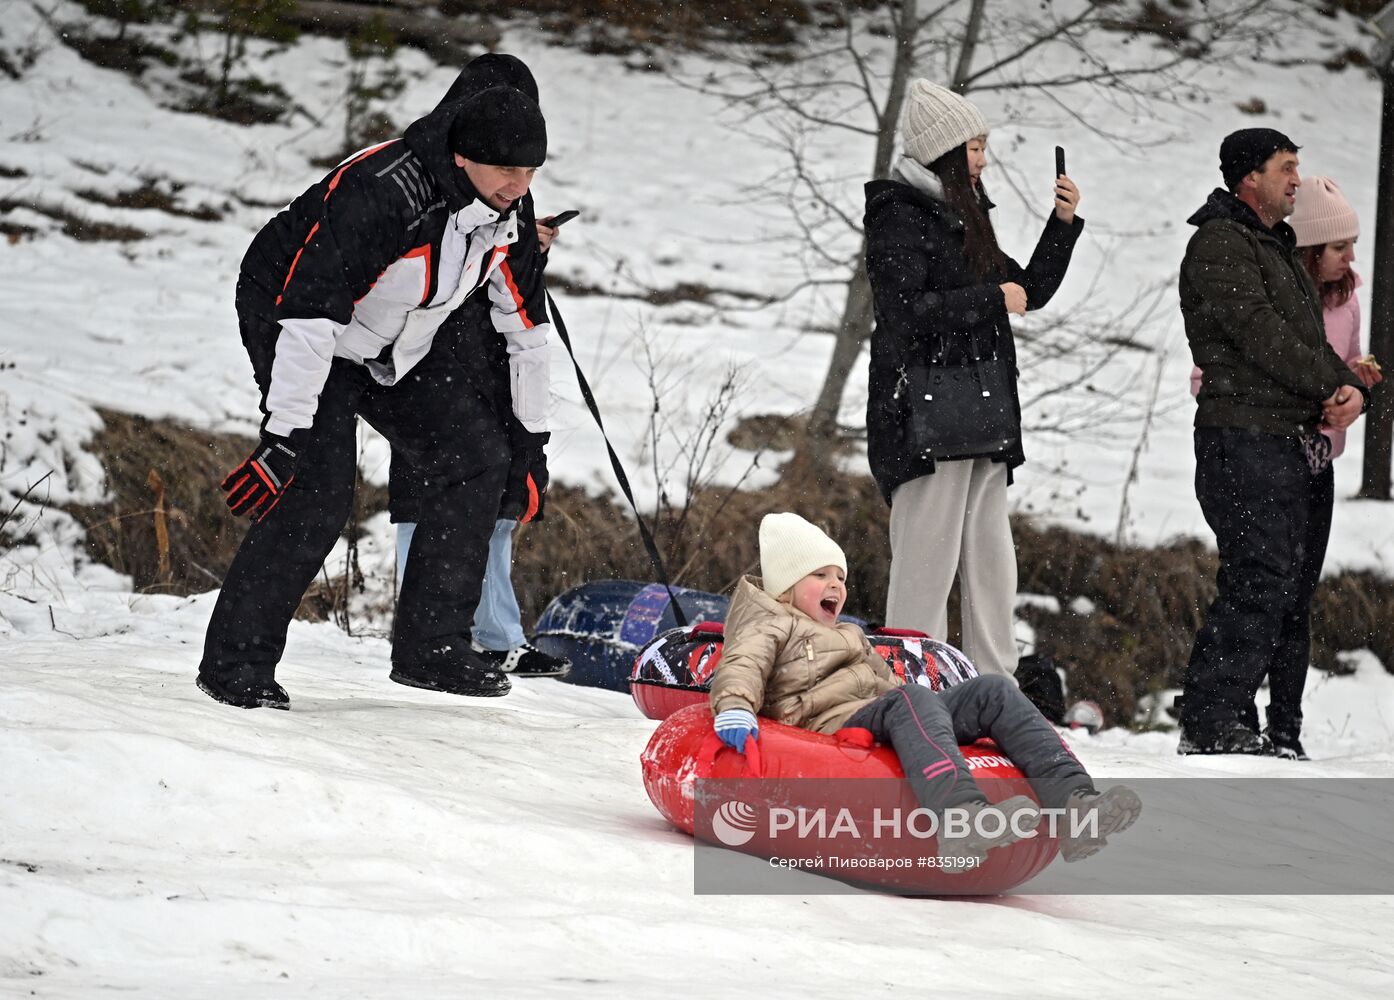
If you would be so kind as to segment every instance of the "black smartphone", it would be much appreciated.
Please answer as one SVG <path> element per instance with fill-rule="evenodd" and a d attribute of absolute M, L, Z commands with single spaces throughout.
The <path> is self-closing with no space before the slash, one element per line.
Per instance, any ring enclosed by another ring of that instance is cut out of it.
<path fill-rule="evenodd" d="M 556 228 L 575 218 L 580 214 L 579 210 L 568 210 L 546 219 L 539 220 L 543 225 L 549 228 Z"/>
<path fill-rule="evenodd" d="M 1057 177 L 1065 175 L 1066 171 L 1065 162 L 1065 153 L 1063 147 L 1057 145 L 1055 148 L 1055 169 Z"/>

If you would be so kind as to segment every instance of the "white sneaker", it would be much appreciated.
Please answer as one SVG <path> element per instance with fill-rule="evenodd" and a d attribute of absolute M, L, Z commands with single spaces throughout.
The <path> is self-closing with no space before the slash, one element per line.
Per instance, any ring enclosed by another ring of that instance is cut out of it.
<path fill-rule="evenodd" d="M 475 645 L 476 651 L 494 664 L 497 669 L 504 673 L 520 676 L 549 677 L 565 675 L 571 667 L 570 660 L 549 655 L 526 641 L 520 645 L 508 650 L 501 651 L 482 649 Z"/>

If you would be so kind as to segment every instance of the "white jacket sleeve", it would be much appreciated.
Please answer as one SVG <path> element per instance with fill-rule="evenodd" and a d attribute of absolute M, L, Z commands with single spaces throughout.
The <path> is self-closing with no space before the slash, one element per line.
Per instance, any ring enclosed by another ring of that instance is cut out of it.
<path fill-rule="evenodd" d="M 266 408 L 269 414 L 265 429 L 270 433 L 287 437 L 292 430 L 312 427 L 320 395 L 331 367 L 336 340 L 345 327 L 327 318 L 287 318 L 280 321 L 281 332 L 277 342 L 270 385 L 266 396 Z"/>
<path fill-rule="evenodd" d="M 509 359 L 511 396 L 515 416 L 530 433 L 541 433 L 547 431 L 547 417 L 550 404 L 550 356 L 548 346 L 550 321 L 539 267 L 530 267 L 527 274 L 517 274 L 510 266 L 511 260 L 506 258 L 490 276 L 491 315 L 495 328 L 505 339 Z"/>

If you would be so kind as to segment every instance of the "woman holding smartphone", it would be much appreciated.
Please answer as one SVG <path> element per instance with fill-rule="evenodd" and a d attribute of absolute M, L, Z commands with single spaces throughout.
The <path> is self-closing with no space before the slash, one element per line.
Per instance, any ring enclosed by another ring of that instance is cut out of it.
<path fill-rule="evenodd" d="M 955 576 L 961 584 L 963 650 L 981 673 L 1013 674 L 1018 659 L 1012 624 L 1017 569 L 1005 495 L 1013 469 L 1023 462 L 1015 348 L 1009 317 L 1045 306 L 1061 283 L 1084 222 L 1075 215 L 1080 191 L 1062 171 L 1055 181 L 1053 210 L 1027 266 L 1023 267 L 1000 249 L 988 213 L 993 206 L 982 186 L 989 126 L 978 108 L 961 96 L 925 80 L 915 80 L 909 90 L 902 127 L 903 153 L 888 179 L 866 184 L 867 265 L 874 296 L 877 325 L 872 337 L 868 409 L 868 449 L 872 472 L 890 506 L 892 559 L 886 621 L 889 626 L 919 629 L 941 639 L 947 634 L 947 601 Z M 960 410 L 941 412 L 944 401 L 923 387 L 961 379 L 980 362 L 1003 375 L 1009 400 L 971 392 Z M 995 439 L 984 441 L 983 426 L 998 424 Z M 986 409 L 1001 400 L 1003 407 L 992 414 Z"/>

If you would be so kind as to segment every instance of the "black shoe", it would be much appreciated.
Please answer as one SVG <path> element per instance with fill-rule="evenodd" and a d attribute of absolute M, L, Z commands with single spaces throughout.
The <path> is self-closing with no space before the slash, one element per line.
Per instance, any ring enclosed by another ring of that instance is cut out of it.
<path fill-rule="evenodd" d="M 1182 755 L 1216 755 L 1220 754 L 1271 755 L 1273 751 L 1268 738 L 1249 728 L 1237 720 L 1229 720 L 1204 729 L 1191 730 L 1183 725 L 1178 751 Z"/>
<path fill-rule="evenodd" d="M 499 651 L 475 648 L 475 651 L 497 669 L 505 673 L 518 676 L 547 677 L 563 676 L 569 672 L 571 665 L 568 659 L 551 656 L 526 641 L 520 645 L 508 650 Z"/>
<path fill-rule="evenodd" d="M 200 672 L 196 680 L 197 686 L 215 701 L 232 706 L 247 709 L 262 707 L 284 710 L 290 710 L 290 700 L 286 691 L 272 678 L 267 678 L 262 671 L 253 671 L 249 668 L 238 668 L 230 676 L 216 677 L 211 674 Z"/>
<path fill-rule="evenodd" d="M 465 696 L 494 697 L 506 695 L 511 690 L 511 683 L 507 675 L 494 668 L 493 664 L 466 646 L 434 652 L 407 662 L 395 662 L 389 676 L 392 681 L 408 686 Z"/>
<path fill-rule="evenodd" d="M 1264 734 L 1270 741 L 1270 752 L 1272 756 L 1288 760 L 1309 761 L 1310 758 L 1303 747 L 1298 734 L 1270 726 L 1264 730 Z"/>

